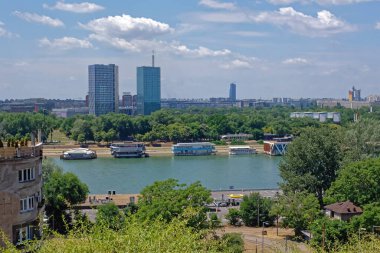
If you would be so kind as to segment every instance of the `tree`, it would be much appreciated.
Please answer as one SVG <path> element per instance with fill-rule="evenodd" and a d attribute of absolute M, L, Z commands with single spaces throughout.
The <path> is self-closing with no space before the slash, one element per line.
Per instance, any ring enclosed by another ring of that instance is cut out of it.
<path fill-rule="evenodd" d="M 346 221 L 334 220 L 328 219 L 327 217 L 323 217 L 314 221 L 310 226 L 310 231 L 312 235 L 311 244 L 314 247 L 329 252 L 334 251 L 338 246 L 347 242 L 349 237 L 349 223 L 345 222 Z"/>
<path fill-rule="evenodd" d="M 122 228 L 125 224 L 125 216 L 114 203 L 106 203 L 108 204 L 101 205 L 97 208 L 98 210 L 96 217 L 96 222 L 104 225 L 112 229 L 118 230 Z"/>
<path fill-rule="evenodd" d="M 164 181 L 158 181 L 149 186 L 145 187 L 141 192 L 141 197 L 138 202 L 139 210 L 136 212 L 138 217 L 143 220 L 153 220 L 159 217 L 168 222 L 175 218 L 186 214 L 185 210 L 190 207 L 194 212 L 186 213 L 192 216 L 189 220 L 189 226 L 198 227 L 202 226 L 206 219 L 206 211 L 205 204 L 211 202 L 211 192 L 201 185 L 200 182 L 196 182 L 188 186 L 185 184 L 179 184 L 177 179 L 169 179 Z"/>
<path fill-rule="evenodd" d="M 244 241 L 241 234 L 235 233 L 227 233 L 222 236 L 222 240 L 226 242 L 226 246 L 228 250 L 228 252 L 233 253 L 240 253 L 244 252 Z"/>
<path fill-rule="evenodd" d="M 368 158 L 375 157 L 379 156 L 379 151 L 378 146 L 380 142 L 380 121 L 372 119 L 363 119 L 355 123 L 350 124 L 345 134 L 344 139 L 344 145 L 345 163 L 362 160 Z"/>
<path fill-rule="evenodd" d="M 45 211 L 46 209 L 46 214 L 50 217 L 49 222 L 51 227 L 59 232 L 64 233 L 68 231 L 64 223 L 70 220 L 65 211 L 73 205 L 83 202 L 86 198 L 89 191 L 87 185 L 81 182 L 75 174 L 71 173 L 63 173 L 62 170 L 53 170 L 50 174 L 48 178 L 43 187 L 44 195 L 46 202 Z"/>
<path fill-rule="evenodd" d="M 281 195 L 278 200 L 278 206 L 275 206 L 275 208 L 279 208 L 279 212 L 283 218 L 282 223 L 283 227 L 289 227 L 294 228 L 295 233 L 296 237 L 301 235 L 301 230 L 308 228 L 310 224 L 320 216 L 320 212 L 319 205 L 318 201 L 314 194 L 303 192 L 291 193 L 291 192 L 286 195 Z"/>
<path fill-rule="evenodd" d="M 288 146 L 288 149 L 280 164 L 280 174 L 283 180 L 281 187 L 285 192 L 307 191 L 316 195 L 322 209 L 323 205 L 323 194 L 330 186 L 332 182 L 336 179 L 338 170 L 341 162 L 341 143 L 338 131 L 324 127 L 322 128 L 308 128 Z"/>
<path fill-rule="evenodd" d="M 349 164 L 343 167 L 340 171 L 338 177 L 327 192 L 325 195 L 335 201 L 344 201 L 349 200 L 358 205 L 363 205 L 375 202 L 380 202 L 380 158 L 374 158 Z"/>
<path fill-rule="evenodd" d="M 352 228 L 351 227 L 352 232 L 355 232 L 362 228 L 365 228 L 367 232 L 368 231 L 372 231 L 374 225 L 375 226 L 380 226 L 380 202 L 373 202 L 375 203 L 368 204 L 363 207 L 363 212 L 361 215 L 352 217 L 350 221 Z"/>
<path fill-rule="evenodd" d="M 274 218 L 269 214 L 271 208 L 272 202 L 269 198 L 261 197 L 259 193 L 253 193 L 248 196 L 244 196 L 243 201 L 240 206 L 240 215 L 243 221 L 246 226 L 261 226 L 263 222 L 267 222 L 272 223 Z"/>
<path fill-rule="evenodd" d="M 225 217 L 229 222 L 229 224 L 234 225 L 232 226 L 237 226 L 239 223 L 241 217 L 240 212 L 239 210 L 234 208 L 230 208 L 229 210 L 228 208 L 228 212 Z"/>

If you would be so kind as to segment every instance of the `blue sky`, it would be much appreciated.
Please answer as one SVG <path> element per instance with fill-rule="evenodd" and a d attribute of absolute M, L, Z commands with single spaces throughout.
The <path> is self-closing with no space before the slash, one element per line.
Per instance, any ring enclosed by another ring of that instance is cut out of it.
<path fill-rule="evenodd" d="M 251 0 L 220 1 L 216 0 L 153 0 L 93 1 L 89 2 L 65 1 L 12 0 L 0 2 L 0 99 L 37 97 L 54 98 L 84 98 L 88 89 L 87 66 L 91 64 L 105 64 L 114 63 L 119 66 L 120 92 L 136 92 L 136 66 L 150 65 L 152 49 L 156 51 L 156 65 L 161 66 L 162 80 L 162 97 L 192 98 L 227 97 L 229 82 L 237 83 L 237 98 L 308 97 L 346 97 L 348 89 L 354 85 L 362 90 L 363 95 L 380 94 L 380 2 L 371 0 Z"/>

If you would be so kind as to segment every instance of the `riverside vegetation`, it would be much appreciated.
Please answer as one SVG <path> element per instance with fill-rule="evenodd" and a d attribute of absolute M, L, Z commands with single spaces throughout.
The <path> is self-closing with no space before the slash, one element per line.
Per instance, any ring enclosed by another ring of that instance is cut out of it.
<path fill-rule="evenodd" d="M 361 121 L 354 123 L 350 123 L 352 111 L 340 108 L 343 120 L 341 126 L 330 123 L 320 123 L 311 119 L 289 119 L 290 108 L 274 108 L 259 110 L 196 110 L 180 111 L 163 110 L 146 117 L 141 116 L 132 118 L 124 115 L 111 114 L 96 118 L 88 116 L 76 117 L 64 120 L 59 120 L 51 116 L 51 125 L 47 129 L 59 128 L 74 139 L 83 133 L 85 140 L 95 140 L 95 133 L 114 131 L 118 140 L 131 136 L 144 140 L 154 140 L 159 139 L 177 141 L 205 139 L 214 140 L 218 134 L 243 132 L 252 133 L 258 140 L 261 133 L 292 134 L 297 137 L 290 145 L 280 165 L 280 173 L 283 180 L 280 186 L 284 193 L 272 200 L 253 195 L 245 197 L 240 211 L 231 210 L 227 217 L 232 225 L 238 225 L 241 218 L 245 225 L 254 226 L 261 225 L 260 221 L 269 221 L 272 225 L 282 216 L 282 225 L 294 228 L 296 238 L 300 236 L 303 229 L 312 231 L 313 237 L 310 243 L 317 251 L 340 252 L 355 252 L 359 249 L 365 249 L 369 252 L 375 252 L 380 246 L 380 240 L 369 233 L 373 225 L 380 225 L 380 161 L 379 157 L 380 129 L 379 114 L 376 109 L 371 113 L 362 112 Z M 96 251 L 91 245 L 96 245 L 103 249 L 100 244 L 104 243 L 116 252 L 137 249 L 148 249 L 152 252 L 232 252 L 241 252 L 242 246 L 239 239 L 217 238 L 211 227 L 218 222 L 206 220 L 204 205 L 210 200 L 209 192 L 197 182 L 188 186 L 179 184 L 175 179 L 154 183 L 142 191 L 142 198 L 138 206 L 131 206 L 122 212 L 117 211 L 111 205 L 99 210 L 100 216 L 94 224 L 78 214 L 70 215 L 74 219 L 67 221 L 63 219 L 65 230 L 59 231 L 66 236 L 53 233 L 46 239 L 26 245 L 30 251 L 50 252 L 49 250 L 62 248 L 63 252 L 80 250 L 85 252 Z M 49 184 L 49 177 L 45 186 L 57 187 L 64 192 L 58 194 L 67 208 L 86 195 L 88 191 L 74 175 L 67 176 L 53 168 L 50 177 L 54 174 L 58 178 L 55 184 Z M 349 199 L 364 209 L 363 215 L 352 218 L 349 222 L 326 219 L 321 212 L 324 205 Z M 10 129 L 8 120 L 13 120 L 8 114 L 1 114 L 1 135 L 3 139 L 27 135 L 22 131 L 33 131 L 42 125 L 39 114 L 21 114 L 22 122 L 29 122 L 32 126 Z M 76 184 L 80 196 L 73 201 L 64 193 L 66 188 L 62 184 Z M 207 131 L 195 131 L 198 135 L 188 135 L 195 129 L 202 129 Z M 361 238 L 356 236 L 362 229 L 366 229 Z M 199 124 L 200 128 L 194 127 L 187 129 L 193 123 Z M 150 232 L 150 227 L 156 228 L 160 233 Z M 55 203 L 47 199 L 47 208 Z M 175 236 L 172 241 L 167 239 L 167 234 Z M 8 250 L 17 250 L 9 246 Z M 22 124 L 16 119 L 15 124 Z"/>

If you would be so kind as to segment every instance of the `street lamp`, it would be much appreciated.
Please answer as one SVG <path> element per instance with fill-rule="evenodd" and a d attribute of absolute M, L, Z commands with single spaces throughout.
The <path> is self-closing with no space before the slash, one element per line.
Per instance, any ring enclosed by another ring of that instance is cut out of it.
<path fill-rule="evenodd" d="M 269 222 L 265 221 L 262 223 L 262 253 L 264 252 L 264 235 L 266 234 L 266 230 L 265 232 L 264 229 L 265 225 L 269 225 Z"/>

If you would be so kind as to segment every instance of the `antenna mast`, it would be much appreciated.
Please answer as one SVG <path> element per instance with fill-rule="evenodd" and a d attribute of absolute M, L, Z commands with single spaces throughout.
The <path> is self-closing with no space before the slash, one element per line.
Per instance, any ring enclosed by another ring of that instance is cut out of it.
<path fill-rule="evenodd" d="M 155 64 L 154 60 L 155 62 L 155 52 L 156 51 L 152 50 L 152 66 L 153 68 Z"/>

